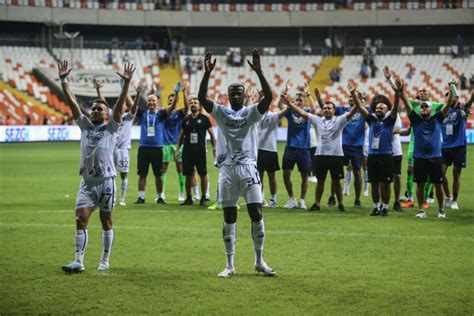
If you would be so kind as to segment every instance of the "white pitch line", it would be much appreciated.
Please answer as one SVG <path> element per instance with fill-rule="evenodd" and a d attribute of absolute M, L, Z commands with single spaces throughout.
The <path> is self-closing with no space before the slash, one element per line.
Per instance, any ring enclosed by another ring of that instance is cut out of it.
<path fill-rule="evenodd" d="M 454 237 L 439 235 L 428 236 L 418 235 L 406 235 L 392 234 L 374 233 L 356 232 L 348 233 L 336 231 L 314 231 L 292 230 L 279 230 L 267 230 L 267 234 L 280 235 L 301 235 L 324 236 L 347 237 L 378 238 L 418 239 L 427 240 L 447 240 L 465 241 L 474 242 L 474 237 Z M 209 229 L 189 228 L 174 228 L 172 229 L 160 227 L 144 226 L 128 226 L 116 225 L 115 228 L 118 229 L 166 231 L 172 230 L 175 231 L 183 231 L 199 233 L 209 233 Z M 55 228 L 74 228 L 75 224 L 59 224 L 37 223 L 8 223 L 0 222 L 0 226 L 21 227 L 32 227 Z M 89 225 L 90 228 L 100 228 L 100 225 Z"/>

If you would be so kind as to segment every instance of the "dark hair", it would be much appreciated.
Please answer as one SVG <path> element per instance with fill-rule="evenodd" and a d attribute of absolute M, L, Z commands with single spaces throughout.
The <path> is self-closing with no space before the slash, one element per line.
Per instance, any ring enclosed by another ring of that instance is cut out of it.
<path fill-rule="evenodd" d="M 106 100 L 98 98 L 99 99 L 94 99 L 92 103 L 92 104 L 97 103 L 105 105 L 108 108 L 110 108 L 109 104 L 106 101 Z"/>
<path fill-rule="evenodd" d="M 382 103 L 386 105 L 389 111 L 391 110 L 393 106 L 391 102 L 387 96 L 377 94 L 372 98 L 370 106 L 371 112 L 374 113 L 377 105 L 378 103 Z"/>
<path fill-rule="evenodd" d="M 228 91 L 236 89 L 243 89 L 241 90 L 245 91 L 245 87 L 244 84 L 240 83 L 233 83 L 228 86 Z"/>
<path fill-rule="evenodd" d="M 324 102 L 324 106 L 326 104 L 331 104 L 332 105 L 334 110 L 336 110 L 336 104 L 335 106 L 334 102 L 330 101 L 328 101 Z"/>

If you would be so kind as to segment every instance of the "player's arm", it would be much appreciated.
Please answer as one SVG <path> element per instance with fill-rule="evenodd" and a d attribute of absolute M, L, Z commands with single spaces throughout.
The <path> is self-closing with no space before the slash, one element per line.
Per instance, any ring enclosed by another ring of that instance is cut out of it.
<path fill-rule="evenodd" d="M 409 116 L 413 110 L 413 108 L 404 90 L 404 86 L 402 86 L 399 90 L 399 96 L 402 101 L 403 102 L 405 106 L 407 111 L 407 115 Z"/>
<path fill-rule="evenodd" d="M 252 69 L 257 75 L 259 79 L 262 89 L 263 94 L 263 98 L 259 102 L 257 106 L 259 113 L 263 114 L 268 111 L 270 105 L 273 98 L 273 94 L 271 89 L 263 73 L 260 61 L 260 53 L 255 47 L 252 51 L 252 63 L 248 59 L 247 61 L 249 65 Z"/>
<path fill-rule="evenodd" d="M 180 152 L 180 148 L 183 143 L 184 139 L 184 131 L 185 130 L 181 129 L 179 134 L 176 148 L 175 157 L 176 161 L 179 161 Z"/>
<path fill-rule="evenodd" d="M 455 99 L 452 94 L 451 91 L 451 89 L 449 89 L 446 99 L 445 103 L 442 108 L 441 111 L 443 117 L 446 117 L 448 113 L 449 110 L 453 104 L 451 103 L 453 103 Z M 449 82 L 448 86 L 455 85 L 456 85 L 456 83 L 453 79 L 451 82 Z"/>
<path fill-rule="evenodd" d="M 288 92 L 291 88 L 293 85 L 291 81 L 292 80 L 287 80 L 284 91 L 283 90 L 282 94 L 288 94 Z M 280 110 L 282 110 L 286 109 L 286 107 L 281 98 L 282 97 L 280 97 L 277 105 Z"/>
<path fill-rule="evenodd" d="M 288 110 L 288 107 L 284 106 L 286 107 L 282 110 L 278 112 L 278 117 L 279 119 L 283 118 L 286 114 Z"/>
<path fill-rule="evenodd" d="M 212 128 L 211 126 L 208 130 L 208 132 L 210 136 L 211 143 L 213 151 L 213 155 L 215 158 L 216 152 L 216 138 Z"/>
<path fill-rule="evenodd" d="M 352 106 L 350 111 L 346 117 L 346 120 L 349 120 L 354 115 L 357 110 L 359 110 L 365 118 L 369 115 L 369 113 L 365 107 L 362 104 L 357 92 L 357 85 L 349 80 L 347 87 L 356 106 Z"/>
<path fill-rule="evenodd" d="M 113 116 L 113 120 L 118 123 L 122 123 L 123 108 L 128 91 L 131 79 L 132 79 L 134 71 L 136 69 L 133 64 L 127 63 L 124 65 L 124 69 L 123 74 L 117 72 L 117 76 L 118 75 L 122 78 L 123 82 L 123 86 L 120 94 L 114 109 Z"/>
<path fill-rule="evenodd" d="M 202 79 L 200 85 L 198 95 L 198 99 L 201 104 L 208 113 L 211 113 L 213 110 L 214 102 L 207 98 L 208 84 L 210 76 L 216 64 L 216 59 L 213 61 L 211 61 L 212 56 L 212 52 L 208 51 L 205 56 L 204 61 L 205 71 Z"/>
<path fill-rule="evenodd" d="M 395 81 L 395 88 L 397 89 L 394 89 L 395 94 L 394 95 L 394 105 L 392 110 L 391 111 L 391 115 L 392 119 L 396 120 L 398 115 L 399 110 L 400 92 L 401 91 L 403 91 L 404 85 L 404 84 L 398 77 Z"/>
<path fill-rule="evenodd" d="M 310 113 L 315 114 L 316 114 L 317 108 L 316 104 L 314 100 L 309 92 L 309 86 L 307 82 L 304 83 L 303 93 L 308 97 L 310 108 Z"/>
<path fill-rule="evenodd" d="M 303 117 L 307 119 L 309 115 L 308 114 L 307 112 L 300 108 L 295 105 L 289 98 L 287 94 L 282 94 L 281 97 L 282 100 L 284 104 L 285 104 L 293 111 Z"/>
<path fill-rule="evenodd" d="M 140 82 L 136 88 L 136 94 L 135 99 L 131 107 L 130 108 L 130 113 L 133 113 L 131 114 L 136 115 L 141 97 L 145 90 L 146 89 L 144 81 L 140 81 Z"/>
<path fill-rule="evenodd" d="M 471 112 L 471 107 L 474 100 L 474 89 L 471 93 L 470 99 L 466 102 L 464 106 L 463 110 L 464 114 L 465 112 L 466 118 L 470 116 Z"/>
<path fill-rule="evenodd" d="M 400 133 L 398 133 L 402 136 L 410 136 L 411 132 L 411 127 L 409 127 L 405 129 L 401 129 Z"/>
<path fill-rule="evenodd" d="M 183 115 L 185 115 L 187 114 L 189 109 L 188 94 L 188 88 L 189 88 L 187 84 L 185 83 L 183 83 L 182 93 L 183 95 L 183 102 L 184 106 L 182 110 Z"/>
<path fill-rule="evenodd" d="M 68 67 L 68 61 L 64 60 L 58 64 L 59 77 L 61 82 L 62 88 L 66 101 L 72 112 L 72 115 L 75 121 L 79 118 L 81 114 L 81 110 L 74 95 L 70 90 L 67 78 L 70 73 L 72 69 Z"/>
<path fill-rule="evenodd" d="M 94 89 L 96 90 L 97 95 L 98 99 L 105 100 L 101 92 L 102 83 L 98 80 L 94 78 L 92 81 Z"/>
<path fill-rule="evenodd" d="M 175 109 L 179 98 L 179 93 L 181 89 L 181 81 L 177 81 L 179 82 L 174 86 L 174 96 L 171 103 L 166 109 L 166 114 L 168 115 L 172 113 Z"/>
<path fill-rule="evenodd" d="M 318 105 L 319 105 L 319 110 L 321 110 L 324 106 L 324 104 L 322 100 L 321 94 L 318 88 L 316 87 L 315 86 L 314 91 Z"/>

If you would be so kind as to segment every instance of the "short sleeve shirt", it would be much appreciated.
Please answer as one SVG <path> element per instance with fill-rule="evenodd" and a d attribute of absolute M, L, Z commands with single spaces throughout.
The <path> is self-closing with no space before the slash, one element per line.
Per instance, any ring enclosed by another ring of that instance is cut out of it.
<path fill-rule="evenodd" d="M 309 122 L 315 126 L 317 138 L 318 146 L 315 155 L 336 156 L 343 156 L 342 141 L 342 132 L 347 123 L 347 113 L 333 118 L 329 120 L 312 114 L 308 114 L 308 118 Z"/>
<path fill-rule="evenodd" d="M 280 121 L 279 117 L 279 113 L 272 113 L 266 112 L 259 123 L 259 136 L 258 149 L 274 152 L 278 151 L 277 150 L 277 140 L 278 126 Z"/>

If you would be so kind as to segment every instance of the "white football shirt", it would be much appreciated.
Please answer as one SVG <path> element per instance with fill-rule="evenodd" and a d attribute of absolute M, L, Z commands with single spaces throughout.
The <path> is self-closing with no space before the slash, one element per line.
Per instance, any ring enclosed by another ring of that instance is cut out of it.
<path fill-rule="evenodd" d="M 243 107 L 239 111 L 235 111 L 230 108 L 226 108 L 222 105 L 214 103 L 211 115 L 216 121 L 220 129 L 222 135 L 226 143 L 225 157 L 221 165 L 256 164 L 258 149 L 258 123 L 262 117 L 258 109 L 256 104 L 247 107 Z"/>
<path fill-rule="evenodd" d="M 123 114 L 122 118 L 122 122 L 117 133 L 116 146 L 117 149 L 130 149 L 131 147 L 131 131 L 134 119 L 135 119 L 135 114 L 131 113 L 132 112 L 128 112 Z"/>
<path fill-rule="evenodd" d="M 392 148 L 393 156 L 398 156 L 403 155 L 402 147 L 400 138 L 400 134 L 396 133 L 398 134 L 393 134 L 392 139 Z M 401 129 L 402 128 L 402 124 L 399 113 L 398 115 L 397 113 L 397 118 L 395 122 L 394 129 L 399 128 Z"/>
<path fill-rule="evenodd" d="M 336 156 L 344 156 L 342 146 L 342 134 L 343 130 L 347 123 L 347 117 L 348 113 L 339 116 L 335 116 L 329 120 L 309 113 L 308 118 L 309 122 L 315 126 L 318 146 L 315 155 Z"/>
<path fill-rule="evenodd" d="M 76 121 L 81 130 L 80 155 L 80 174 L 84 179 L 112 177 L 116 175 L 115 165 L 114 163 L 113 154 L 116 142 L 116 135 L 120 125 L 111 118 L 107 124 L 95 125 L 85 116 L 81 114 L 81 115 Z"/>
<path fill-rule="evenodd" d="M 259 132 L 258 136 L 259 138 L 258 145 L 258 149 L 274 152 L 277 152 L 277 141 L 278 127 L 280 119 L 279 118 L 279 113 L 274 113 L 266 112 L 262 117 L 259 123 Z"/>

